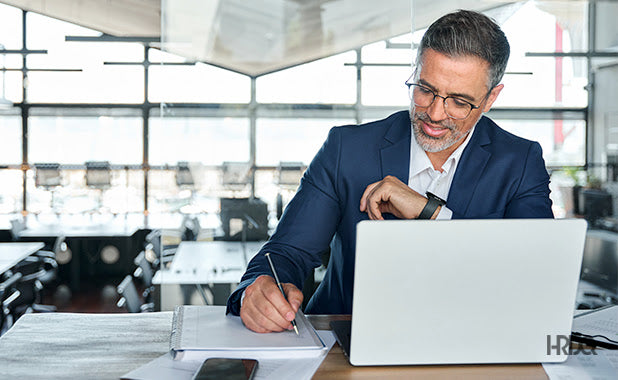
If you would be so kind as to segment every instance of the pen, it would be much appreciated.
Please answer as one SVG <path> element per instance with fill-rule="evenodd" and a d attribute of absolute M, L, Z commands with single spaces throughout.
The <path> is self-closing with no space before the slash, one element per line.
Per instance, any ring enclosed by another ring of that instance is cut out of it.
<path fill-rule="evenodd" d="M 287 298 L 285 293 L 280 282 L 276 271 L 273 263 L 270 257 L 270 252 L 266 252 L 265 255 L 269 263 L 271 270 L 273 274 L 278 287 L 282 294 L 284 298 L 287 302 Z M 291 322 L 291 323 L 297 335 L 299 335 L 298 329 L 297 326 L 295 319 L 294 318 Z"/>

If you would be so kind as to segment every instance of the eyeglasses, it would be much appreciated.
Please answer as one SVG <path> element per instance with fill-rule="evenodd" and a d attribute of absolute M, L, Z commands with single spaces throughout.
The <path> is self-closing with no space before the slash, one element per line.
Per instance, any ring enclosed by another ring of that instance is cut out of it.
<path fill-rule="evenodd" d="M 458 97 L 449 96 L 445 97 L 437 94 L 429 88 L 420 84 L 405 82 L 408 87 L 410 99 L 413 101 L 416 106 L 424 108 L 430 107 L 434 101 L 436 97 L 442 98 L 445 113 L 452 119 L 463 119 L 467 118 L 473 109 L 478 109 L 480 107 Z"/>

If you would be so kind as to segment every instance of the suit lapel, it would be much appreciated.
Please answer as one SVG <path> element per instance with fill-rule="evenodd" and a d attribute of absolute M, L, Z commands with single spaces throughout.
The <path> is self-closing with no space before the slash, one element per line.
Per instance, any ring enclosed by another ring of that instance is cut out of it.
<path fill-rule="evenodd" d="M 411 126 L 408 112 L 408 117 L 397 118 L 384 137 L 384 144 L 380 151 L 381 159 L 381 169 L 382 179 L 389 174 L 396 177 L 406 184 L 408 183 L 410 159 L 410 150 Z"/>
<path fill-rule="evenodd" d="M 491 143 L 491 141 L 487 133 L 488 123 L 484 115 L 477 124 L 473 135 L 468 145 L 463 152 L 450 188 L 447 204 L 454 214 L 466 215 L 472 197 L 486 165 L 492 154 L 482 147 Z"/>

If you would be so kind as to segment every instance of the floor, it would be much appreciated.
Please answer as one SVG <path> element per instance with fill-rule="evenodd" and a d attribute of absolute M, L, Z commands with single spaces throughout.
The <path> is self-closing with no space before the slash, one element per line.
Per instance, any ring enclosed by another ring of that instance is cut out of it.
<path fill-rule="evenodd" d="M 54 288 L 45 289 L 43 295 L 43 304 L 55 306 L 59 312 L 99 313 L 121 313 L 126 312 L 126 309 L 116 306 L 119 299 L 113 279 L 106 284 L 95 284 L 81 283 L 79 291 L 72 291 L 65 285 L 59 285 Z M 121 283 L 121 279 L 116 282 Z"/>

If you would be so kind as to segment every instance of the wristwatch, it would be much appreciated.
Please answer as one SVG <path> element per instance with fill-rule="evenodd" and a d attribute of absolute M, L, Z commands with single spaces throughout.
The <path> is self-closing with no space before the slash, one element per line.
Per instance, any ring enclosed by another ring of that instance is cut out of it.
<path fill-rule="evenodd" d="M 418 219 L 430 219 L 436 210 L 440 206 L 444 206 L 447 202 L 434 194 L 430 192 L 425 192 L 428 199 L 427 203 L 417 218 Z"/>

